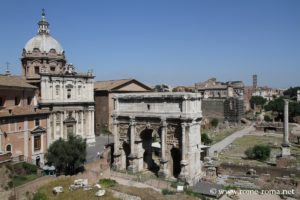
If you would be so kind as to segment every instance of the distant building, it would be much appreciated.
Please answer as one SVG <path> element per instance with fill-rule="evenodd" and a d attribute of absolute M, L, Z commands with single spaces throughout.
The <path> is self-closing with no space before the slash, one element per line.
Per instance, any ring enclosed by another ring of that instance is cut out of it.
<path fill-rule="evenodd" d="M 253 91 L 252 96 L 259 96 L 264 98 L 268 100 L 266 101 L 271 101 L 278 97 L 283 96 L 283 94 L 284 90 L 282 89 L 276 89 L 270 88 L 266 86 L 264 87 L 258 87 Z"/>
<path fill-rule="evenodd" d="M 300 90 L 297 90 L 297 102 L 300 102 Z"/>
<path fill-rule="evenodd" d="M 218 98 L 237 97 L 242 97 L 243 95 L 244 89 L 244 85 L 242 81 L 238 81 L 222 82 L 217 81 L 216 78 L 212 78 L 204 82 L 196 83 L 195 86 L 195 91 L 202 94 L 204 98 L 204 99 L 211 98 Z"/>
<path fill-rule="evenodd" d="M 41 166 L 44 164 L 44 155 L 48 147 L 49 128 L 49 122 L 48 117 L 50 113 L 48 111 L 37 109 L 36 92 L 38 87 L 28 84 L 22 77 L 14 76 L 6 76 L 0 75 L 0 162 L 1 160 L 1 156 L 11 152 L 13 159 L 20 160 L 25 160 Z"/>
<path fill-rule="evenodd" d="M 178 86 L 174 88 L 173 87 L 173 92 L 195 92 L 195 87 L 193 86 Z"/>
<path fill-rule="evenodd" d="M 95 107 L 96 112 L 95 113 L 95 122 L 96 124 L 95 131 L 98 135 L 104 130 L 112 131 L 112 120 L 111 116 L 114 108 L 114 102 L 112 98 L 114 93 L 121 93 L 144 92 L 151 92 L 152 90 L 150 87 L 134 79 L 124 79 L 120 80 L 97 81 L 96 81 L 94 85 Z"/>
<path fill-rule="evenodd" d="M 240 122 L 240 120 L 244 115 L 244 109 L 245 111 L 244 102 L 244 83 L 241 81 L 235 81 L 221 82 L 216 80 L 216 78 L 211 78 L 209 80 L 195 84 L 195 91 L 202 94 L 203 98 L 202 105 L 202 110 L 204 118 L 215 118 L 226 121 L 231 122 Z"/>
<path fill-rule="evenodd" d="M 91 143 L 95 142 L 94 127 L 94 99 L 93 95 L 94 87 L 93 81 L 94 77 L 91 72 L 83 73 L 78 73 L 72 64 L 67 64 L 65 56 L 65 52 L 60 43 L 49 34 L 49 24 L 45 17 L 45 13 L 43 11 L 42 18 L 38 23 L 39 28 L 37 35 L 28 41 L 24 47 L 21 60 L 22 62 L 23 75 L 28 83 L 35 85 L 38 89 L 38 104 L 41 108 L 51 110 L 50 121 L 51 134 L 48 140 L 52 142 L 60 138 L 68 139 L 66 138 L 70 135 L 79 135 L 87 139 L 87 143 Z"/>

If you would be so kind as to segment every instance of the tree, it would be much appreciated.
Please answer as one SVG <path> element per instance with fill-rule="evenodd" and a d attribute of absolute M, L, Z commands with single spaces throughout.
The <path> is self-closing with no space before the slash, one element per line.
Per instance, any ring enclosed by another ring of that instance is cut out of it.
<path fill-rule="evenodd" d="M 270 111 L 277 112 L 278 114 L 278 118 L 282 120 L 283 120 L 284 106 L 284 99 L 281 97 L 276 99 L 272 101 L 271 101 L 264 107 L 266 111 Z M 300 104 L 299 102 L 295 102 L 291 101 L 289 103 L 289 113 L 290 121 L 293 121 L 293 118 L 298 115 L 300 115 Z"/>
<path fill-rule="evenodd" d="M 298 87 L 291 87 L 283 92 L 284 95 L 289 97 L 291 99 L 296 99 L 297 97 L 297 91 L 300 90 L 300 89 L 299 85 Z"/>
<path fill-rule="evenodd" d="M 74 175 L 82 166 L 85 161 L 86 153 L 86 140 L 81 138 L 80 136 L 69 136 L 68 140 L 66 141 L 60 138 L 51 144 L 46 155 L 47 160 L 49 165 L 53 165 L 55 166 L 58 173 L 63 172 L 66 174 Z"/>
<path fill-rule="evenodd" d="M 267 101 L 266 99 L 260 96 L 252 96 L 250 100 L 250 104 L 252 109 L 254 109 L 254 105 L 258 106 L 259 104 L 262 108 L 264 105 Z"/>
<path fill-rule="evenodd" d="M 202 133 L 201 135 L 201 139 L 204 145 L 208 145 L 212 143 L 212 139 L 210 139 L 208 135 L 206 133 Z"/>
<path fill-rule="evenodd" d="M 270 146 L 264 145 L 256 145 L 252 148 L 248 148 L 245 152 L 245 155 L 250 159 L 254 159 L 258 160 L 263 161 L 267 160 L 270 156 L 271 149 Z"/>

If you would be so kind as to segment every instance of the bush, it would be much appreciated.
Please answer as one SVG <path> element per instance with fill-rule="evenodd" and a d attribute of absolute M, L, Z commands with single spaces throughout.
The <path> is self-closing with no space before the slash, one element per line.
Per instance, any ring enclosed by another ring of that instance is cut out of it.
<path fill-rule="evenodd" d="M 32 200 L 47 200 L 48 199 L 46 194 L 42 192 L 38 191 L 39 192 L 34 193 Z"/>
<path fill-rule="evenodd" d="M 106 188 L 115 186 L 117 183 L 115 180 L 111 179 L 100 179 L 99 184 L 102 186 L 100 187 Z"/>
<path fill-rule="evenodd" d="M 162 189 L 162 194 L 165 195 L 173 195 L 176 193 L 174 191 L 166 189 Z"/>
<path fill-rule="evenodd" d="M 210 139 L 208 135 L 206 133 L 202 133 L 201 136 L 201 141 L 202 141 L 204 145 L 208 145 L 212 143 L 212 139 Z"/>
<path fill-rule="evenodd" d="M 36 174 L 37 172 L 37 166 L 24 162 L 23 164 L 22 162 L 22 166 L 26 172 L 26 174 Z"/>
<path fill-rule="evenodd" d="M 252 148 L 248 148 L 245 152 L 246 156 L 250 159 L 254 159 L 258 160 L 263 161 L 267 160 L 270 156 L 271 148 L 269 146 L 265 145 L 256 145 Z"/>
<path fill-rule="evenodd" d="M 264 119 L 266 122 L 271 122 L 272 120 L 270 116 L 266 115 L 265 114 Z"/>
<path fill-rule="evenodd" d="M 218 126 L 218 122 L 219 123 L 217 118 L 213 118 L 211 122 L 212 127 L 216 127 L 215 128 Z"/>

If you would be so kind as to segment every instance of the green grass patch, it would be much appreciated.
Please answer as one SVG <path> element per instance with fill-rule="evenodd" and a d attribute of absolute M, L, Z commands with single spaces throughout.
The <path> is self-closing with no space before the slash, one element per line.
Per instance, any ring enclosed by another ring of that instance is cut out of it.
<path fill-rule="evenodd" d="M 100 179 L 99 181 L 99 185 L 100 184 L 102 188 L 107 188 L 112 187 L 118 184 L 117 183 L 115 180 L 111 179 Z"/>
<path fill-rule="evenodd" d="M 26 183 L 34 180 L 38 178 L 39 177 L 35 174 L 28 174 L 30 175 L 17 176 L 13 178 L 13 183 L 15 187 L 22 185 Z"/>
<path fill-rule="evenodd" d="M 166 189 L 162 189 L 162 194 L 165 195 L 172 195 L 176 194 L 176 192 L 171 190 Z"/>

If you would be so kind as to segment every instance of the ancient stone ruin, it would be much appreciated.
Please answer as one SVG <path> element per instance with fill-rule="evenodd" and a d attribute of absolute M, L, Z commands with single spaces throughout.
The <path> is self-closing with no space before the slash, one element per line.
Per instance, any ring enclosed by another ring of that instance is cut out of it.
<path fill-rule="evenodd" d="M 114 98 L 113 126 L 114 142 L 114 156 L 113 167 L 118 170 L 126 170 L 134 172 L 150 171 L 161 177 L 173 177 L 190 184 L 196 183 L 201 177 L 201 165 L 200 161 L 201 143 L 200 124 L 202 119 L 201 104 L 201 95 L 192 93 L 133 93 L 129 94 L 117 94 Z"/>

